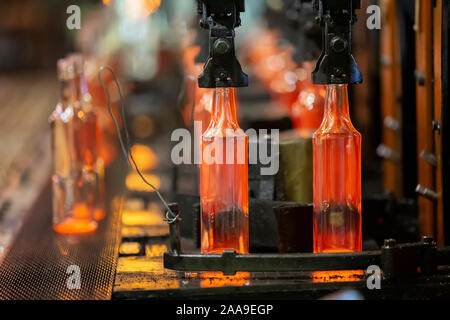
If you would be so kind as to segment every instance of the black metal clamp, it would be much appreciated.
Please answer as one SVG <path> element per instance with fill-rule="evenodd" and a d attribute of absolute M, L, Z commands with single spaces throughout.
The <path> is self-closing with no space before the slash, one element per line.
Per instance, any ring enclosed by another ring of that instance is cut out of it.
<path fill-rule="evenodd" d="M 313 84 L 356 84 L 362 82 L 362 75 L 359 71 L 355 60 L 352 55 L 351 34 L 351 27 L 358 20 L 354 10 L 361 8 L 361 0 L 314 0 L 313 5 L 317 15 L 315 20 L 323 26 L 323 51 L 317 63 L 316 68 L 312 75 Z"/>
<path fill-rule="evenodd" d="M 245 12 L 245 4 L 244 0 L 198 0 L 198 11 L 201 16 L 200 25 L 203 28 L 209 30 L 209 56 L 203 71 L 198 80 L 199 87 L 204 88 L 229 87 L 243 87 L 248 86 L 248 76 L 243 72 L 240 64 L 235 55 L 235 47 L 234 40 L 235 34 L 234 29 L 241 25 L 240 12 Z"/>

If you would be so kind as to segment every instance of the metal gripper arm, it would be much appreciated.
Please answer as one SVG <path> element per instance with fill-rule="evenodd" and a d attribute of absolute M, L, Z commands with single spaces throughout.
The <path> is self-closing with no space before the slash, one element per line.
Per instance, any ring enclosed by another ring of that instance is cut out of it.
<path fill-rule="evenodd" d="M 204 88 L 229 87 L 241 87 L 248 86 L 248 77 L 243 71 L 235 55 L 234 36 L 235 38 L 234 28 L 241 25 L 240 13 L 245 11 L 245 4 L 244 0 L 198 0 L 198 11 L 201 16 L 200 25 L 203 28 L 209 30 L 209 56 L 205 65 L 203 72 L 198 78 L 199 87 Z"/>
<path fill-rule="evenodd" d="M 351 29 L 357 18 L 354 10 L 361 8 L 361 0 L 313 0 L 313 6 L 317 14 L 316 19 L 321 25 L 323 29 L 323 50 L 312 76 L 313 83 L 318 84 L 353 84 L 362 82 L 362 76 L 352 55 L 351 36 Z"/>

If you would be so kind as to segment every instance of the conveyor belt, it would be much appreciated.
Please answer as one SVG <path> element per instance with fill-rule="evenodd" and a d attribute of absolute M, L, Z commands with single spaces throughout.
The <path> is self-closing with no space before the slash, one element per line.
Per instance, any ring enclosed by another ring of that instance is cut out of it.
<path fill-rule="evenodd" d="M 51 189 L 49 184 L 43 191 L 39 199 L 28 216 L 0 266 L 0 299 L 42 299 L 46 300 L 61 299 L 110 299 L 114 282 L 120 241 L 120 214 L 121 198 L 116 198 L 109 202 L 107 210 L 107 217 L 100 223 L 99 228 L 95 233 L 79 236 L 59 235 L 52 231 Z M 67 283 L 73 273 L 68 267 L 74 265 L 79 266 L 81 275 L 81 289 L 69 289 Z"/>

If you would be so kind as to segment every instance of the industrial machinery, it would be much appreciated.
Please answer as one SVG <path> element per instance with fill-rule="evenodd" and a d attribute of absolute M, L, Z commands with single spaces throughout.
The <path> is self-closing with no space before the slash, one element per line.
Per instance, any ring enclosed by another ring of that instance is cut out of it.
<path fill-rule="evenodd" d="M 335 272 L 335 276 L 339 277 L 337 270 L 365 270 L 374 265 L 379 266 L 384 272 L 383 280 L 389 283 L 407 279 L 411 280 L 419 274 L 423 276 L 437 273 L 437 266 L 445 266 L 449 260 L 448 248 L 436 248 L 436 244 L 432 237 L 424 237 L 422 243 L 398 244 L 392 239 L 385 240 L 384 245 L 380 251 L 361 251 L 361 203 L 356 203 L 355 209 L 327 208 L 328 212 L 314 212 L 314 252 L 326 252 L 319 254 L 261 254 L 239 255 L 234 251 L 227 250 L 215 255 L 185 254 L 180 239 L 179 227 L 170 227 L 171 250 L 164 254 L 164 267 L 185 272 L 221 271 L 226 275 L 233 275 L 237 272 L 276 272 L 321 271 Z M 346 84 L 357 84 L 362 82 L 362 76 L 352 55 L 351 46 L 351 26 L 356 20 L 356 10 L 361 7 L 360 1 L 343 1 L 314 1 L 314 7 L 317 14 L 316 19 L 323 27 L 323 52 L 312 75 L 313 82 L 317 84 L 325 84 L 334 90 L 328 100 L 337 99 L 346 106 L 327 111 L 331 122 L 342 117 L 349 123 L 348 114 L 348 102 L 346 97 L 338 97 L 336 91 L 345 88 L 342 94 L 346 94 Z M 320 130 L 324 130 L 327 140 L 330 136 L 325 120 L 325 128 L 317 131 L 313 140 L 317 152 L 314 159 L 316 183 L 314 185 L 314 198 L 326 196 L 323 190 L 336 189 L 336 195 L 348 192 L 349 199 L 361 199 L 360 153 L 360 140 L 337 143 L 347 148 L 341 150 L 330 145 L 321 147 Z M 317 203 L 317 208 L 324 208 L 322 202 L 331 203 L 335 200 L 331 191 L 330 198 L 322 198 Z M 330 162 L 335 162 L 335 171 L 324 171 Z M 338 232 L 336 223 L 342 223 L 342 234 Z M 428 245 L 434 253 L 429 254 L 423 251 Z M 360 137 L 359 133 L 354 130 L 350 137 Z M 348 246 L 340 249 L 335 246 L 341 243 Z M 328 104 L 336 105 L 338 101 L 329 101 Z M 341 167 L 336 162 L 345 159 Z M 331 158 L 321 158 L 327 154 Z M 356 162 L 352 162 L 352 158 L 356 158 Z M 348 185 L 354 186 L 347 190 Z M 331 127 L 333 131 L 342 134 Z M 347 129 L 354 129 L 352 125 Z M 427 266 L 420 263 L 431 264 Z"/>
<path fill-rule="evenodd" d="M 50 119 L 51 132 L 42 117 L 29 117 L 30 107 L 19 114 L 28 116 L 23 129 L 13 131 L 20 119 L 4 121 L 0 133 L 25 135 L 34 128 L 26 152 L 9 170 L 15 175 L 0 181 L 0 299 L 300 299 L 318 299 L 343 290 L 356 290 L 360 299 L 429 299 L 450 297 L 450 217 L 448 200 L 450 162 L 446 129 L 449 124 L 449 1 L 373 0 L 296 0 L 262 1 L 228 0 L 188 0 L 138 1 L 110 0 L 98 4 L 98 11 L 86 17 L 86 24 L 67 39 L 77 39 L 72 48 L 84 53 L 68 56 L 57 63 L 62 97 Z M 0 89 L 0 99 L 14 96 L 5 106 L 16 106 L 17 101 L 32 102 L 49 113 L 42 105 L 54 100 L 43 94 L 52 90 L 47 73 L 20 85 L 21 72 L 15 81 L 6 82 L 8 95 Z M 53 153 L 43 147 L 43 139 L 52 140 Z M 372 29 L 366 19 L 375 19 L 383 27 Z M 35 94 L 29 100 L 21 97 L 23 91 Z M 40 132 L 31 120 L 46 124 Z"/>

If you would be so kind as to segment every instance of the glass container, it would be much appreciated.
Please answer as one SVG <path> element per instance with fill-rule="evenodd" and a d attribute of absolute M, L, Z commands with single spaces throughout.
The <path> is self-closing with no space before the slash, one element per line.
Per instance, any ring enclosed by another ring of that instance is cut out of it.
<path fill-rule="evenodd" d="M 82 233 L 91 232 L 97 229 L 97 222 L 88 213 L 83 210 L 82 203 L 83 203 L 79 187 L 77 184 L 78 170 L 76 158 L 77 157 L 75 145 L 75 113 L 73 105 L 76 96 L 75 79 L 75 73 L 73 64 L 66 60 L 58 60 L 58 77 L 60 85 L 60 100 L 49 119 L 51 131 L 52 161 L 52 191 L 53 213 L 53 226 L 55 231 L 59 233 Z"/>
<path fill-rule="evenodd" d="M 327 90 L 327 98 L 323 121 L 319 129 L 314 133 L 313 140 L 314 169 L 313 178 L 314 204 L 314 253 L 340 252 L 356 252 L 361 251 L 362 244 L 361 231 L 361 135 L 354 127 L 350 119 L 347 89 L 347 85 L 328 85 Z"/>
<path fill-rule="evenodd" d="M 78 211 L 85 212 L 89 216 L 93 214 L 95 218 L 99 220 L 104 218 L 105 214 L 104 201 L 104 175 L 103 160 L 100 156 L 101 148 L 101 137 L 98 121 L 97 113 L 91 101 L 91 97 L 88 90 L 86 79 L 84 72 L 84 60 L 81 54 L 70 55 L 70 59 L 73 64 L 75 73 L 75 94 L 73 103 L 74 107 L 74 127 L 75 133 L 74 135 L 78 177 L 77 181 L 83 201 L 82 208 Z"/>
<path fill-rule="evenodd" d="M 201 251 L 205 254 L 219 254 L 226 250 L 233 250 L 240 254 L 248 254 L 249 250 L 248 194 L 248 156 L 247 152 L 248 138 L 238 124 L 236 115 L 235 88 L 215 88 L 210 124 L 202 136 L 202 162 L 200 166 L 201 229 Z"/>

